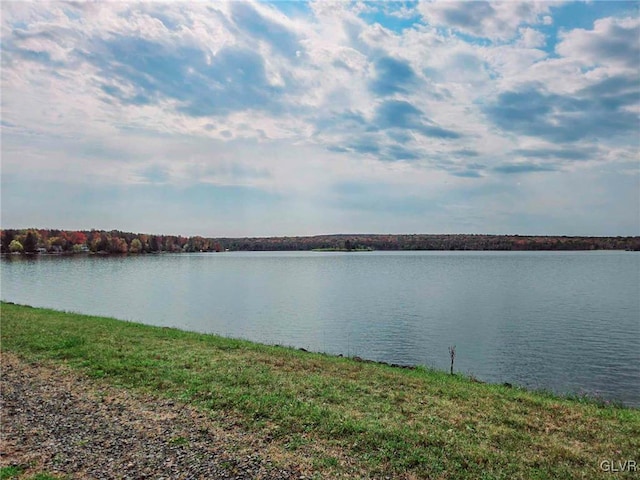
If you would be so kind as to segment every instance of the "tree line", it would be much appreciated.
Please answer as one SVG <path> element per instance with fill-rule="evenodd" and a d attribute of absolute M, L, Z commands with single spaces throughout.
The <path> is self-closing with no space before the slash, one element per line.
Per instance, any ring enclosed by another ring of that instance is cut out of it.
<path fill-rule="evenodd" d="M 353 234 L 283 237 L 208 238 L 200 236 L 189 237 L 169 235 L 144 234 L 118 231 L 88 230 L 73 231 L 50 229 L 5 229 L 0 231 L 0 252 L 5 253 L 22 253 L 26 254 L 47 253 L 77 253 L 138 254 L 168 252 L 276 251 L 288 251 L 321 249 L 352 250 L 559 250 L 631 250 L 640 251 L 640 236 L 616 237 L 540 236 L 449 234 L 444 235 L 420 234 L 387 235 L 381 234 Z"/>
<path fill-rule="evenodd" d="M 94 230 L 88 231 L 75 231 L 48 229 L 5 229 L 0 232 L 1 248 L 2 253 L 23 253 L 27 254 L 44 253 L 107 253 L 111 254 L 177 252 L 223 251 L 220 242 L 198 236 L 189 237 L 168 235 L 155 235 L 124 232 L 115 230 L 111 231 Z"/>

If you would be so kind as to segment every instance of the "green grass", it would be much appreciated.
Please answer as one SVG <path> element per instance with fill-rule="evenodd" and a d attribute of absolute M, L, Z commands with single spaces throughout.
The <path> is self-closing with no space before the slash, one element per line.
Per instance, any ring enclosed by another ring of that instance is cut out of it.
<path fill-rule="evenodd" d="M 23 470 L 21 468 L 14 466 L 8 466 L 6 467 L 0 467 L 0 480 L 4 480 L 16 478 L 21 474 Z"/>
<path fill-rule="evenodd" d="M 45 473 L 38 473 L 34 475 L 30 476 L 23 476 L 24 469 L 20 467 L 14 466 L 8 466 L 6 467 L 0 467 L 0 480 L 11 480 L 15 479 L 34 480 L 58 480 L 62 477 L 58 477 Z"/>
<path fill-rule="evenodd" d="M 2 303 L 1 308 L 2 350 L 10 351 L 31 362 L 53 362 L 71 366 L 112 385 L 185 401 L 218 417 L 232 416 L 255 435 L 269 436 L 286 459 L 296 455 L 322 477 L 404 476 L 410 478 L 469 479 L 504 479 L 613 478 L 599 468 L 602 460 L 634 460 L 640 464 L 640 411 L 501 386 L 478 383 L 462 377 L 424 369 L 409 370 L 208 335 Z M 638 472 L 620 472 L 614 478 L 633 478 Z"/>

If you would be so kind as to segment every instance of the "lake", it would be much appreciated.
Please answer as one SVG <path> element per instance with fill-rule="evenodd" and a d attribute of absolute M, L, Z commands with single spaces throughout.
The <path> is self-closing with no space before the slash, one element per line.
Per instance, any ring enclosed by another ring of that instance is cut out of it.
<path fill-rule="evenodd" d="M 504 382 L 562 393 L 588 394 L 640 407 L 640 253 L 617 251 L 560 252 L 239 252 L 134 256 L 6 257 L 1 260 L 1 300 L 221 335 L 400 364 L 421 365 L 449 370 L 448 346 L 456 345 L 455 370 L 488 382 Z"/>

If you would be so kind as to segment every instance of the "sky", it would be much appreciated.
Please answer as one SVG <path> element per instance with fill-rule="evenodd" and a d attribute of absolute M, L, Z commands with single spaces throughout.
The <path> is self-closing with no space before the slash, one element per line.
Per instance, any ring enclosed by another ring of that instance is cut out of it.
<path fill-rule="evenodd" d="M 35 2 L 1 1 L 1 223 L 3 228 L 116 229 L 143 233 L 218 236 L 269 236 L 344 233 L 449 233 L 624 236 L 640 234 L 640 2 L 499 2 L 425 1 L 407 2 L 285 1 L 263 2 Z"/>

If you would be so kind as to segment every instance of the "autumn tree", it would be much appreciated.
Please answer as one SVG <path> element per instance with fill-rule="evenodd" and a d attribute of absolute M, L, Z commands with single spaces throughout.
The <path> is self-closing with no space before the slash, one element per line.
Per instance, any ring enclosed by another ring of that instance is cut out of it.
<path fill-rule="evenodd" d="M 23 246 L 19 241 L 14 239 L 10 242 L 9 247 L 9 251 L 13 253 L 22 253 L 24 250 Z"/>
<path fill-rule="evenodd" d="M 97 233 L 93 235 L 93 238 L 90 243 L 90 249 L 94 252 L 111 252 L 111 238 L 108 234 L 104 233 Z"/>
<path fill-rule="evenodd" d="M 82 232 L 78 231 L 74 231 L 69 235 L 69 239 L 73 245 L 81 245 L 86 244 L 87 240 L 87 236 Z"/>
<path fill-rule="evenodd" d="M 140 253 L 145 253 L 149 251 L 149 236 L 145 234 L 142 234 L 138 236 L 138 237 L 141 243 L 141 248 Z"/>
<path fill-rule="evenodd" d="M 111 243 L 109 251 L 111 253 L 127 253 L 128 249 L 128 247 L 127 243 L 123 238 L 117 237 L 111 237 Z"/>
<path fill-rule="evenodd" d="M 138 238 L 134 238 L 131 242 L 131 244 L 129 250 L 130 253 L 141 253 L 142 251 L 142 243 Z"/>

